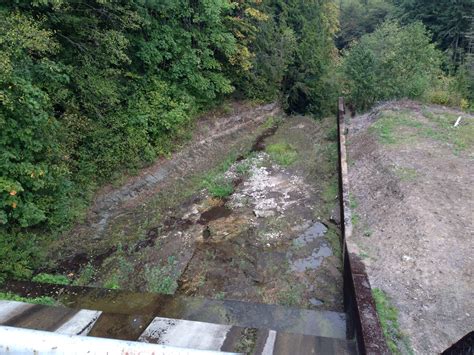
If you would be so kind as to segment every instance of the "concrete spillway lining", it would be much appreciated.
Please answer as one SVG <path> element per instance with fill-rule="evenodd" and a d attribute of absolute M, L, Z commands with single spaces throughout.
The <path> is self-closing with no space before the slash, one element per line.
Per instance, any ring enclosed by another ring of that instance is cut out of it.
<path fill-rule="evenodd" d="M 67 335 L 49 332 L 28 329 L 24 329 L 4 326 L 0 326 L 0 353 L 5 354 L 55 354 L 75 353 L 80 354 L 156 354 L 182 355 L 189 354 L 223 354 L 221 352 L 187 349 L 171 346 L 110 339 Z"/>

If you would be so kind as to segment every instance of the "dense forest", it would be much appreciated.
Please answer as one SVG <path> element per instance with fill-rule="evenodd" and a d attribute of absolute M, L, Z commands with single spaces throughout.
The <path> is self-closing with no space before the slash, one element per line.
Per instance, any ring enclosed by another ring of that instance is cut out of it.
<path fill-rule="evenodd" d="M 257 102 L 279 101 L 288 113 L 310 114 L 316 118 L 332 114 L 338 96 L 345 95 L 356 110 L 363 112 L 384 99 L 411 98 L 438 104 L 457 106 L 467 110 L 474 109 L 473 0 L 381 0 L 83 0 L 74 2 L 63 0 L 12 1 L 0 4 L 0 124 L 1 128 L 0 189 L 0 279 L 7 277 L 28 278 L 42 260 L 42 252 L 52 238 L 56 238 L 82 216 L 98 187 L 128 171 L 132 172 L 173 151 L 192 131 L 193 122 L 198 115 L 228 99 L 251 100 Z"/>

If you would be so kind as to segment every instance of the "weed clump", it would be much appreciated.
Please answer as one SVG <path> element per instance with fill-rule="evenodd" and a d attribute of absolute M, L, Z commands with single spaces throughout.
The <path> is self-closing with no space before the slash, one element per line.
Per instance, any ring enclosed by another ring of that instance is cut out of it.
<path fill-rule="evenodd" d="M 272 159 L 276 161 L 279 165 L 284 166 L 289 166 L 297 160 L 298 154 L 295 148 L 291 144 L 287 143 L 277 143 L 269 145 L 266 149 L 267 153 L 271 156 Z"/>
<path fill-rule="evenodd" d="M 49 305 L 56 305 L 58 302 L 52 298 L 48 296 L 43 296 L 32 298 L 24 297 L 8 292 L 0 292 L 0 300 L 14 301 L 30 303 L 34 304 Z"/>
<path fill-rule="evenodd" d="M 63 285 L 67 285 L 71 282 L 70 281 L 66 276 L 62 275 L 56 275 L 45 273 L 42 273 L 38 274 L 32 278 L 32 281 L 41 283 L 45 283 Z"/>

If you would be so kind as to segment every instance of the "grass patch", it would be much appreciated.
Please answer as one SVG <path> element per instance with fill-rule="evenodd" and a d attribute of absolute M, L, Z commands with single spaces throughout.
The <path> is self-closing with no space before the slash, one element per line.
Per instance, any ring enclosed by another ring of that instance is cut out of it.
<path fill-rule="evenodd" d="M 423 115 L 433 123 L 434 123 L 434 127 L 426 127 L 422 132 L 422 136 L 439 141 L 448 143 L 453 145 L 455 153 L 470 149 L 471 151 L 474 147 L 474 125 L 471 119 L 465 117 L 461 120 L 461 124 L 457 127 L 453 127 L 453 125 L 459 116 L 454 114 L 435 114 L 427 110 L 423 110 Z M 471 120 L 467 123 L 466 125 L 467 120 Z"/>
<path fill-rule="evenodd" d="M 326 202 L 330 202 L 335 201 L 339 194 L 339 188 L 337 179 L 334 177 L 326 184 L 322 192 L 322 199 Z"/>
<path fill-rule="evenodd" d="M 376 305 L 376 307 L 387 344 L 390 350 L 394 354 L 400 354 L 405 353 L 414 354 L 407 338 L 401 331 L 398 321 L 398 311 L 390 302 L 386 294 L 381 290 L 375 287 L 372 292 Z"/>
<path fill-rule="evenodd" d="M 81 271 L 81 273 L 79 277 L 73 281 L 73 285 L 80 286 L 85 286 L 90 284 L 95 278 L 96 273 L 96 269 L 94 267 L 91 263 L 88 263 Z"/>
<path fill-rule="evenodd" d="M 281 123 L 282 119 L 280 116 L 271 116 L 267 118 L 265 122 L 262 126 L 263 129 L 268 129 L 277 126 Z"/>
<path fill-rule="evenodd" d="M 212 197 L 219 198 L 224 198 L 230 196 L 234 191 L 234 187 L 232 181 L 231 181 L 223 175 L 234 163 L 237 158 L 237 154 L 232 153 L 220 164 L 215 168 L 203 177 L 202 186 L 207 189 L 209 193 Z"/>
<path fill-rule="evenodd" d="M 360 216 L 356 213 L 356 209 L 358 206 L 358 204 L 355 198 L 352 193 L 349 193 L 349 205 L 351 212 L 351 221 L 353 226 L 356 226 L 360 221 Z"/>
<path fill-rule="evenodd" d="M 206 188 L 211 196 L 217 198 L 224 198 L 230 196 L 234 191 L 234 187 L 232 182 L 227 180 L 224 176 L 218 175 L 216 176 L 209 176 L 205 178 L 204 183 L 205 188 Z"/>
<path fill-rule="evenodd" d="M 167 264 L 163 266 L 147 267 L 145 271 L 145 277 L 147 284 L 147 291 L 152 292 L 166 294 L 174 294 L 178 286 L 174 276 L 173 277 L 176 261 L 174 257 L 170 256 L 167 261 Z"/>
<path fill-rule="evenodd" d="M 113 274 L 104 284 L 104 288 L 111 289 L 118 289 L 120 288 L 119 279 L 120 278 L 118 274 Z"/>
<path fill-rule="evenodd" d="M 292 164 L 297 160 L 298 154 L 295 148 L 291 144 L 284 142 L 286 143 L 278 143 L 272 144 L 266 147 L 266 152 L 270 155 L 272 159 L 282 166 L 288 166 Z"/>
<path fill-rule="evenodd" d="M 58 303 L 57 301 L 52 298 L 48 296 L 42 296 L 34 298 L 23 297 L 12 293 L 6 292 L 0 292 L 0 299 L 3 300 L 14 301 L 30 303 L 34 304 L 49 305 L 57 305 Z"/>
<path fill-rule="evenodd" d="M 278 300 L 281 305 L 290 306 L 298 306 L 301 304 L 303 295 L 303 290 L 304 286 L 302 285 L 289 285 L 289 287 L 288 288 L 283 290 L 278 293 Z"/>
<path fill-rule="evenodd" d="M 44 273 L 41 273 L 36 275 L 32 278 L 33 283 L 34 282 L 45 283 L 63 285 L 68 285 L 71 283 L 70 282 L 69 278 L 63 275 L 56 275 Z"/>
<path fill-rule="evenodd" d="M 456 154 L 460 152 L 474 148 L 474 125 L 471 119 L 464 117 L 459 127 L 453 127 L 454 123 L 459 116 L 458 114 L 450 114 L 448 113 L 436 114 L 425 108 L 422 113 L 431 122 L 428 124 L 424 124 L 408 113 L 397 113 L 389 112 L 382 114 L 379 120 L 370 127 L 370 131 L 375 132 L 380 140 L 383 144 L 394 144 L 408 142 L 418 137 L 427 138 L 452 145 L 453 149 Z M 402 133 L 398 130 L 402 127 L 412 128 L 410 132 L 405 131 Z"/>
<path fill-rule="evenodd" d="M 422 123 L 411 117 L 407 114 L 402 113 L 398 114 L 390 113 L 384 113 L 370 128 L 369 130 L 376 133 L 381 143 L 390 145 L 403 142 L 412 137 L 412 135 L 407 135 L 405 134 L 402 138 L 398 133 L 398 128 L 403 127 L 415 128 L 415 132 L 413 135 L 416 135 L 416 130 L 417 130 L 423 127 Z"/>
<path fill-rule="evenodd" d="M 394 170 L 395 175 L 400 179 L 403 181 L 411 181 L 415 180 L 418 176 L 418 173 L 416 169 L 404 167 L 396 167 Z"/>

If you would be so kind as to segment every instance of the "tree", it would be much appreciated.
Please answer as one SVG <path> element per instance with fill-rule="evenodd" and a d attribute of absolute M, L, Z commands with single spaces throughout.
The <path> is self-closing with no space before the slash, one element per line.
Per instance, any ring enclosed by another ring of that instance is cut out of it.
<path fill-rule="evenodd" d="M 474 11 L 474 2 L 471 0 L 439 0 L 435 1 L 427 0 L 394 0 L 403 23 L 409 23 L 415 21 L 421 21 L 433 35 L 433 40 L 438 44 L 439 48 L 445 51 L 449 51 L 452 62 L 458 65 L 464 62 L 465 55 L 469 50 L 469 41 L 467 36 L 471 23 L 469 17 Z"/>
<path fill-rule="evenodd" d="M 378 101 L 382 100 L 402 98 L 420 98 L 435 80 L 440 72 L 441 54 L 431 42 L 429 33 L 422 24 L 418 22 L 405 26 L 393 21 L 387 21 L 378 28 L 374 33 L 363 36 L 360 41 L 352 46 L 345 56 L 343 65 L 346 81 L 346 86 L 350 96 L 350 101 L 361 110 L 365 110 Z"/>

